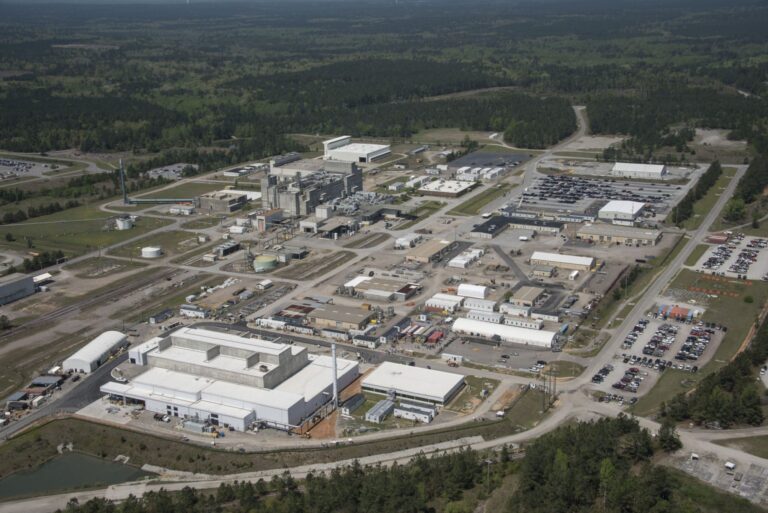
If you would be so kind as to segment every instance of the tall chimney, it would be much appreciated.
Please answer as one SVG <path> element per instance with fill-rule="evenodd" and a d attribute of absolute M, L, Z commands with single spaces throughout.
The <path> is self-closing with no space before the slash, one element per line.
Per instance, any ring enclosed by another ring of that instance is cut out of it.
<path fill-rule="evenodd" d="M 333 404 L 334 408 L 338 407 L 338 396 L 337 371 L 336 348 L 336 344 L 332 342 L 331 347 L 332 364 L 333 380 Z"/>

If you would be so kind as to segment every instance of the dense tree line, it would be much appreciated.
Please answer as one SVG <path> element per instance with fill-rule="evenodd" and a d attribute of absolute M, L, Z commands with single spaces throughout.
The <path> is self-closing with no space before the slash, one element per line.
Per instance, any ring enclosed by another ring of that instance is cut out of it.
<path fill-rule="evenodd" d="M 22 264 L 23 270 L 26 273 L 39 270 L 54 265 L 66 257 L 61 250 L 57 250 L 50 252 L 46 251 L 31 258 L 25 258 Z"/>
<path fill-rule="evenodd" d="M 48 215 L 81 205 L 77 200 L 68 200 L 63 204 L 56 202 L 35 206 L 31 206 L 27 208 L 26 212 L 21 209 L 15 212 L 6 212 L 0 219 L 0 224 L 9 224 L 22 222 L 33 218 Z"/>
<path fill-rule="evenodd" d="M 701 381 L 695 390 L 687 394 L 680 394 L 662 406 L 662 414 L 667 415 L 677 420 L 690 420 L 698 424 L 717 422 L 722 427 L 726 428 L 741 424 L 760 425 L 764 419 L 761 405 L 760 388 L 755 380 L 756 368 L 768 361 L 768 322 L 763 322 L 757 331 L 748 349 L 737 355 L 730 363 Z"/>
<path fill-rule="evenodd" d="M 757 156 L 753 159 L 739 183 L 736 189 L 735 196 L 741 199 L 746 203 L 750 203 L 760 196 L 768 185 L 768 154 L 763 154 Z"/>
<path fill-rule="evenodd" d="M 693 215 L 693 205 L 700 199 L 705 196 L 711 187 L 715 185 L 722 173 L 722 168 L 719 162 L 715 160 L 702 175 L 697 182 L 686 194 L 671 211 L 667 218 L 671 222 L 680 226 Z"/>
<path fill-rule="evenodd" d="M 659 84 L 652 90 L 634 95 L 617 95 L 601 94 L 592 96 L 587 102 L 591 128 L 594 133 L 627 134 L 632 136 L 620 146 L 625 153 L 652 156 L 654 151 L 664 146 L 673 145 L 684 151 L 684 144 L 693 134 L 689 131 L 673 132 L 669 126 L 680 123 L 707 128 L 723 128 L 732 130 L 731 135 L 737 139 L 746 139 L 753 142 L 765 131 L 768 118 L 768 104 L 760 99 L 744 97 L 734 93 L 722 93 L 712 89 L 685 87 L 680 87 L 670 84 Z"/>

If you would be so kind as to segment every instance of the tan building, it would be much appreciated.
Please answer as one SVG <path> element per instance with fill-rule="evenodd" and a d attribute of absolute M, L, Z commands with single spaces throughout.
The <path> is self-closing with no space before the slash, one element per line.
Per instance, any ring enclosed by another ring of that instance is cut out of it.
<path fill-rule="evenodd" d="M 438 259 L 448 247 L 451 241 L 435 239 L 433 239 L 417 246 L 408 252 L 404 258 L 408 261 L 412 261 L 422 263 L 428 263 Z"/>
<path fill-rule="evenodd" d="M 577 238 L 605 244 L 628 245 L 656 245 L 660 240 L 663 234 L 658 230 L 648 229 L 609 224 L 587 224 L 577 231 Z"/>
<path fill-rule="evenodd" d="M 364 328 L 374 316 L 374 312 L 360 308 L 329 304 L 322 306 L 314 308 L 307 316 L 308 320 L 317 328 L 332 328 L 346 330 Z"/>
<path fill-rule="evenodd" d="M 523 286 L 515 292 L 509 300 L 512 305 L 526 307 L 531 307 L 541 298 L 544 293 L 544 289 L 539 287 Z"/>
<path fill-rule="evenodd" d="M 595 259 L 591 257 L 584 257 L 572 255 L 536 251 L 532 255 L 530 261 L 531 266 L 547 266 L 556 267 L 562 269 L 589 271 L 595 266 Z"/>

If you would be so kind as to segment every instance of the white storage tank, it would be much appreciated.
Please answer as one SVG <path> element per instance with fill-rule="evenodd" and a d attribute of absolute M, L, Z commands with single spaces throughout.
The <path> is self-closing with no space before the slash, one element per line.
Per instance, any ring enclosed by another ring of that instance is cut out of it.
<path fill-rule="evenodd" d="M 116 221 L 116 229 L 119 230 L 128 230 L 132 228 L 133 226 L 133 222 L 130 218 L 126 217 L 127 218 L 117 218 Z"/>
<path fill-rule="evenodd" d="M 150 246 L 141 248 L 141 258 L 158 258 L 162 256 L 162 248 L 155 246 Z"/>

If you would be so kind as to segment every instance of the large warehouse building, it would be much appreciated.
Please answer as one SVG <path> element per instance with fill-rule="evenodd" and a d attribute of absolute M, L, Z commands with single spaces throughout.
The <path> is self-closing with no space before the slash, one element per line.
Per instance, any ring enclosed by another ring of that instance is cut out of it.
<path fill-rule="evenodd" d="M 645 207 L 644 203 L 632 201 L 611 200 L 598 211 L 598 218 L 618 225 L 633 226 L 638 218 L 642 215 Z"/>
<path fill-rule="evenodd" d="M 351 136 L 343 136 L 332 139 L 323 142 L 325 160 L 334 160 L 346 162 L 365 163 L 373 162 L 374 160 L 390 154 L 391 150 L 389 145 L 354 143 L 351 142 Z"/>
<path fill-rule="evenodd" d="M 536 251 L 531 255 L 530 264 L 533 266 L 549 266 L 564 269 L 589 271 L 595 266 L 595 259 L 591 257 L 584 257 Z"/>
<path fill-rule="evenodd" d="M 325 356 L 308 356 L 306 348 L 294 345 L 281 344 L 202 329 L 182 328 L 163 338 L 141 346 L 146 353 L 140 359 L 150 368 L 127 383 L 108 382 L 100 390 L 115 399 L 139 401 L 150 411 L 218 425 L 228 425 L 237 430 L 245 430 L 256 422 L 281 429 L 290 429 L 299 425 L 320 407 L 333 399 L 333 359 Z M 345 388 L 359 375 L 356 361 L 336 359 L 338 390 Z"/>
<path fill-rule="evenodd" d="M 576 232 L 577 238 L 605 244 L 630 245 L 654 245 L 658 243 L 663 234 L 658 230 L 606 224 L 586 224 Z"/>
<path fill-rule="evenodd" d="M 464 375 L 415 367 L 389 362 L 384 362 L 362 380 L 362 390 L 373 393 L 384 395 L 394 395 L 399 399 L 408 399 L 421 402 L 443 405 L 447 403 L 460 391 L 464 384 Z"/>
<path fill-rule="evenodd" d="M 535 346 L 550 349 L 556 341 L 557 333 L 549 331 L 525 328 L 516 326 L 498 324 L 465 318 L 459 318 L 454 321 L 452 328 L 454 333 L 462 334 L 510 343 Z"/>
<path fill-rule="evenodd" d="M 88 373 L 92 372 L 100 366 L 115 352 L 121 348 L 128 345 L 127 336 L 121 332 L 113 331 L 106 331 L 94 339 L 63 362 L 62 367 L 64 371 L 70 371 Z"/>
<path fill-rule="evenodd" d="M 657 180 L 663 180 L 668 173 L 666 166 L 662 165 L 627 163 L 616 162 L 613 167 L 611 173 L 614 176 L 630 178 Z"/>
<path fill-rule="evenodd" d="M 0 277 L 0 306 L 28 296 L 35 292 L 35 286 L 32 276 L 19 273 L 14 273 Z"/>

